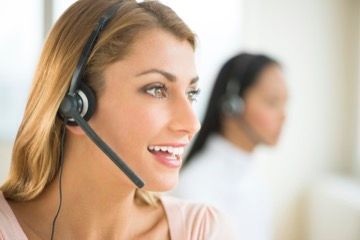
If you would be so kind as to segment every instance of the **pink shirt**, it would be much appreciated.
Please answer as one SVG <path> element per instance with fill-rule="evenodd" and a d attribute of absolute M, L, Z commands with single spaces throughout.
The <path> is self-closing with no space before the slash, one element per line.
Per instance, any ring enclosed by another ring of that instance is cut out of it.
<path fill-rule="evenodd" d="M 161 196 L 161 201 L 164 207 L 167 217 L 170 231 L 171 239 L 176 240 L 231 240 L 235 239 L 225 220 L 223 218 L 215 209 L 201 204 L 196 204 L 187 202 L 168 196 Z M 9 205 L 0 191 L 0 240 L 28 240 Z"/>

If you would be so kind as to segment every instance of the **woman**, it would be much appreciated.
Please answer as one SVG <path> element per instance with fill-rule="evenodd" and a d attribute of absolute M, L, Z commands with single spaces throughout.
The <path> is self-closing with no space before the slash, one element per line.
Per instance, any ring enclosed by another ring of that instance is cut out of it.
<path fill-rule="evenodd" d="M 194 55 L 195 41 L 193 33 L 171 9 L 155 1 L 139 3 L 131 0 L 110 1 L 104 0 L 79 0 L 62 15 L 47 38 L 35 76 L 23 119 L 14 146 L 10 174 L 0 191 L 0 239 L 189 239 L 228 239 L 228 229 L 221 217 L 213 208 L 184 202 L 168 197 L 158 196 L 150 192 L 160 192 L 169 190 L 177 184 L 182 152 L 200 126 L 191 106 L 198 92 Z M 94 145 L 105 146 L 89 129 L 90 125 L 112 149 L 101 149 Z M 131 179 L 140 187 L 145 184 L 142 190 L 136 188 Z M 118 152 L 125 164 L 115 156 Z M 83 119 L 88 119 L 88 125 Z"/>
<path fill-rule="evenodd" d="M 187 157 L 184 170 L 181 176 L 179 185 L 173 193 L 178 196 L 211 204 L 228 215 L 239 234 L 243 239 L 256 240 L 271 239 L 271 204 L 265 185 L 257 175 L 253 165 L 253 153 L 256 147 L 262 144 L 272 146 L 277 143 L 285 116 L 285 105 L 287 97 L 287 92 L 281 67 L 276 61 L 267 56 L 245 53 L 230 58 L 222 68 L 215 83 L 201 129 Z"/>

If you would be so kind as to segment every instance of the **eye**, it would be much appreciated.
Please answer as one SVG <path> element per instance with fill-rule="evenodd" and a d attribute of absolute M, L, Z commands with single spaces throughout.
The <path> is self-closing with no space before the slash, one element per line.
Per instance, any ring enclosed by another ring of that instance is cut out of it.
<path fill-rule="evenodd" d="M 200 94 L 200 89 L 194 89 L 196 90 L 192 90 L 187 92 L 188 98 L 191 103 L 194 102 L 196 102 L 199 94 Z"/>
<path fill-rule="evenodd" d="M 156 84 L 158 85 L 154 85 L 146 87 L 145 88 L 145 92 L 150 95 L 157 98 L 166 98 L 168 96 L 167 91 L 167 89 L 165 85 L 163 84 Z"/>
<path fill-rule="evenodd" d="M 277 108 L 281 107 L 282 104 L 280 100 L 276 98 L 267 98 L 265 104 L 266 104 L 270 107 L 273 108 Z"/>

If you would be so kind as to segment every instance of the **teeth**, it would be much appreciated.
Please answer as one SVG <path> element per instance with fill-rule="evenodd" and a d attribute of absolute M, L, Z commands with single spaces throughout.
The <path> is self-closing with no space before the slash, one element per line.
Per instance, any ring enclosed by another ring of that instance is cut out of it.
<path fill-rule="evenodd" d="M 184 153 L 184 148 L 178 148 L 178 153 L 176 154 L 181 155 Z"/>
<path fill-rule="evenodd" d="M 176 149 L 176 148 L 169 146 L 168 148 L 167 146 L 167 151 L 170 153 L 176 154 L 174 153 Z"/>
<path fill-rule="evenodd" d="M 166 152 L 170 153 L 174 155 L 182 155 L 184 151 L 184 147 L 180 147 L 164 146 L 149 146 L 149 150 L 151 151 L 155 151 L 157 152 L 159 151 Z"/>

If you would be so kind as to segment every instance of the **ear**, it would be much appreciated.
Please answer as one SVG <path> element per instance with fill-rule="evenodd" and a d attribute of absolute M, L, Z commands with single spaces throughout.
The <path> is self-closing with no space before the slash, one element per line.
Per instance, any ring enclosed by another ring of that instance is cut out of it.
<path fill-rule="evenodd" d="M 66 128 L 68 131 L 75 135 L 81 136 L 86 134 L 85 133 L 81 128 L 82 127 L 77 126 L 73 126 L 67 125 Z"/>

